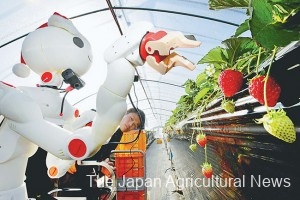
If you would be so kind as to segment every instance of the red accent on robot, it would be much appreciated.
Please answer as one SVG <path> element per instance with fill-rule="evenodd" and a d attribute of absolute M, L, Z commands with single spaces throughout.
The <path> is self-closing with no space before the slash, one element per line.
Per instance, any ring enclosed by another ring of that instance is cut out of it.
<path fill-rule="evenodd" d="M 68 149 L 70 153 L 73 157 L 81 158 L 82 157 L 86 154 L 87 148 L 86 144 L 81 139 L 75 138 L 77 139 L 74 139 L 69 142 Z"/>
<path fill-rule="evenodd" d="M 147 43 L 147 42 L 152 41 L 158 40 L 168 34 L 164 31 L 159 31 L 155 33 L 151 32 L 149 32 L 145 35 L 140 44 L 140 49 L 139 47 L 140 53 L 141 58 L 145 61 L 147 56 L 151 55 L 152 56 L 154 57 L 157 63 L 158 63 L 165 59 L 168 56 L 162 56 L 158 54 L 160 53 L 156 51 L 152 54 L 149 54 L 146 49 L 145 47 Z M 151 51 L 151 49 L 147 50 L 150 51 Z"/>
<path fill-rule="evenodd" d="M 41 77 L 41 80 L 46 83 L 52 80 L 53 77 L 51 72 L 44 72 Z"/>

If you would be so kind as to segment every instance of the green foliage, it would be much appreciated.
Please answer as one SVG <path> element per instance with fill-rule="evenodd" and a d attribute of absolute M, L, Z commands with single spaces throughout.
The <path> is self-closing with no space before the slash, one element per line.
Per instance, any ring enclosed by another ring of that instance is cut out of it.
<path fill-rule="evenodd" d="M 227 63 L 226 59 L 225 52 L 223 52 L 224 49 L 218 46 L 219 47 L 216 47 L 208 52 L 198 63 L 199 64 L 209 63 L 222 65 Z"/>
<path fill-rule="evenodd" d="M 279 47 L 283 47 L 289 44 L 290 42 L 300 40 L 300 26 L 298 21 L 292 19 L 300 9 L 300 0 L 253 0 L 249 1 L 245 0 L 231 0 L 227 1 L 219 0 L 210 0 L 209 3 L 210 9 L 214 10 L 223 9 L 234 8 L 238 8 L 247 9 L 249 17 L 245 22 L 240 25 L 236 32 L 234 36 L 236 37 L 245 31 L 250 30 L 253 38 L 260 45 L 265 48 L 272 49 L 276 46 Z"/>
<path fill-rule="evenodd" d="M 266 48 L 271 49 L 275 48 L 273 46 L 282 47 L 288 45 L 290 42 L 300 40 L 300 33 L 297 29 L 296 31 L 284 28 L 284 23 L 286 23 L 289 17 L 295 14 L 299 9 L 299 7 L 293 8 L 286 6 L 274 5 L 270 4 L 267 0 L 253 0 L 251 5 L 253 8 L 251 19 L 249 21 L 250 28 L 253 38 L 260 44 Z"/>
<path fill-rule="evenodd" d="M 223 69 L 230 68 L 238 70 L 244 73 L 253 70 L 248 67 L 255 67 L 256 62 L 259 48 L 255 41 L 251 38 L 245 37 L 241 37 L 239 38 L 231 38 L 224 41 L 222 43 L 224 47 L 219 46 L 209 51 L 198 63 L 201 64 L 205 64 L 205 63 L 214 65 L 214 67 Z M 263 57 L 267 57 L 264 54 Z"/>
<path fill-rule="evenodd" d="M 237 29 L 234 35 L 234 37 L 238 37 L 239 36 L 250 29 L 249 24 L 249 19 L 246 19 Z"/>
<path fill-rule="evenodd" d="M 229 66 L 235 66 L 238 60 L 246 54 L 248 55 L 250 51 L 251 52 L 252 52 L 258 49 L 258 47 L 255 43 L 251 38 L 231 38 L 222 42 L 223 45 L 224 43 L 225 48 L 226 49 L 224 49 L 227 55 L 227 61 Z"/>
<path fill-rule="evenodd" d="M 200 100 L 204 98 L 207 93 L 212 89 L 208 87 L 204 87 L 206 88 L 202 88 L 196 95 L 194 99 L 194 103 L 196 104 L 199 103 Z"/>
<path fill-rule="evenodd" d="M 231 68 L 242 72 L 246 76 L 253 73 L 257 73 L 257 69 L 258 65 L 271 55 L 273 47 L 283 47 L 294 41 L 300 40 L 300 25 L 299 20 L 300 0 L 213 0 L 209 0 L 209 8 L 213 10 L 235 8 L 246 9 L 246 15 L 250 17 L 244 21 L 236 30 L 233 37 L 223 41 L 222 46 L 218 46 L 212 49 L 204 56 L 199 60 L 198 64 L 207 64 L 206 69 L 198 75 L 195 81 L 188 79 L 184 85 L 186 94 L 181 97 L 177 104 L 177 107 L 168 121 L 165 126 L 171 127 L 183 120 L 192 112 L 200 112 L 204 110 L 208 104 L 214 100 L 222 97 L 218 83 L 218 78 L 221 71 L 227 68 Z M 252 38 L 239 36 L 246 31 L 250 31 Z"/>
<path fill-rule="evenodd" d="M 209 3 L 209 8 L 213 10 L 221 9 L 234 8 L 247 8 L 249 4 L 249 0 L 210 0 Z"/>

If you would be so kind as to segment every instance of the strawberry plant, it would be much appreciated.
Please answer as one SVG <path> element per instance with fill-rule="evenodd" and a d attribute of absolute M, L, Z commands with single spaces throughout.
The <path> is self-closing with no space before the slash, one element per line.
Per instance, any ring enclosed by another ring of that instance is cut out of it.
<path fill-rule="evenodd" d="M 246 77 L 254 72 L 255 64 L 258 57 L 258 51 L 262 50 L 260 54 L 262 62 L 270 55 L 270 51 L 274 46 L 283 47 L 292 42 L 300 39 L 299 27 L 296 16 L 300 9 L 300 4 L 296 1 L 292 1 L 288 2 L 284 0 L 269 1 L 265 0 L 251 0 L 233 1 L 209 0 L 209 6 L 211 10 L 234 8 L 248 9 L 249 18 L 244 23 L 240 24 L 233 37 L 222 41 L 222 46 L 218 46 L 212 49 L 204 56 L 199 60 L 198 64 L 209 64 L 209 69 L 199 74 L 194 83 L 186 85 L 187 95 L 182 96 L 177 107 L 165 126 L 171 126 L 176 124 L 185 119 L 189 113 L 195 111 L 200 107 L 205 107 L 213 100 L 219 97 L 219 88 L 216 87 L 218 79 L 218 75 L 224 70 L 230 68 L 242 72 Z M 238 37 L 246 31 L 251 31 L 252 37 Z"/>
<path fill-rule="evenodd" d="M 236 31 L 235 36 L 236 37 L 249 30 L 252 36 L 257 42 L 261 46 L 268 49 L 272 49 L 276 46 L 279 47 L 283 47 L 287 45 L 293 41 L 298 41 L 300 38 L 299 27 L 299 23 L 297 17 L 293 18 L 300 9 L 300 5 L 299 1 L 295 0 L 291 1 L 283 0 L 247 0 L 233 1 L 213 0 L 209 0 L 209 5 L 210 9 L 215 10 L 232 8 L 236 8 L 247 9 L 247 13 L 250 17 L 243 22 Z"/>
<path fill-rule="evenodd" d="M 201 112 L 206 109 L 207 105 L 222 96 L 222 92 L 218 82 L 221 73 L 230 69 L 246 74 L 252 73 L 254 70 L 256 61 L 259 54 L 262 58 L 266 58 L 270 54 L 264 49 L 260 52 L 261 48 L 257 45 L 253 39 L 246 37 L 239 38 L 231 38 L 224 41 L 222 43 L 225 47 L 217 47 L 209 51 L 197 64 L 208 64 L 204 71 L 197 76 L 195 81 L 188 79 L 184 85 L 185 87 L 186 95 L 181 96 L 173 113 L 165 125 L 165 127 L 172 126 L 179 123 L 187 117 L 190 112 Z"/>
<path fill-rule="evenodd" d="M 268 80 L 272 80 L 269 75 L 271 68 L 273 62 L 277 51 L 277 50 L 276 46 L 273 50 L 272 58 L 271 59 L 271 63 L 269 67 L 266 75 L 263 79 L 264 82 L 262 86 L 261 80 L 258 82 L 260 89 L 263 88 L 263 98 L 263 102 L 268 102 L 265 104 L 267 112 L 262 118 L 256 120 L 256 123 L 260 124 L 262 123 L 266 131 L 272 135 L 284 141 L 289 143 L 293 143 L 296 139 L 296 133 L 295 128 L 293 123 L 290 119 L 286 114 L 286 112 L 281 109 L 277 110 L 278 111 L 274 110 L 269 111 L 269 102 L 271 105 L 275 105 L 279 96 L 278 93 L 280 93 L 280 87 L 276 84 L 275 83 L 277 82 L 268 82 Z M 272 90 L 269 89 L 274 89 Z M 271 100 L 270 102 L 268 101 Z"/>
<path fill-rule="evenodd" d="M 256 73 L 256 77 L 249 82 L 248 91 L 259 102 L 267 108 L 267 113 L 262 119 L 257 119 L 257 123 L 262 123 L 267 131 L 272 134 L 279 136 L 286 141 L 291 142 L 295 140 L 292 131 L 288 132 L 288 136 L 283 136 L 282 130 L 279 131 L 278 121 L 279 115 L 283 122 L 287 122 L 288 116 L 284 116 L 281 112 L 276 114 L 268 110 L 269 107 L 274 107 L 277 103 L 281 91 L 280 87 L 273 78 L 269 76 L 269 71 L 265 76 L 258 68 L 260 64 L 270 57 L 271 51 L 274 47 L 283 47 L 294 41 L 300 40 L 299 25 L 296 17 L 300 9 L 300 5 L 297 0 L 288 1 L 284 0 L 251 0 L 231 1 L 213 0 L 209 0 L 209 6 L 212 10 L 217 9 L 236 8 L 247 9 L 246 14 L 250 16 L 237 29 L 233 37 L 222 41 L 222 45 L 215 47 L 199 60 L 198 64 L 207 64 L 208 66 L 197 77 L 195 81 L 189 79 L 184 85 L 187 94 L 182 96 L 177 103 L 177 107 L 165 125 L 165 128 L 172 127 L 179 124 L 185 124 L 186 120 L 197 113 L 201 116 L 201 112 L 206 110 L 209 105 L 215 100 L 222 98 L 221 107 L 227 112 L 231 113 L 235 111 L 235 106 L 233 101 L 224 99 L 230 97 L 240 90 L 230 88 L 241 81 L 236 81 L 232 75 L 226 76 L 227 71 L 236 71 L 241 72 L 244 77 L 253 77 Z M 239 37 L 246 31 L 251 31 L 251 37 Z M 194 117 L 195 121 L 201 122 L 200 117 Z M 290 124 L 286 130 L 292 130 L 292 125 L 289 121 Z M 193 149 L 195 145 L 192 144 L 193 137 L 192 135 L 191 143 Z M 223 81 L 225 76 L 228 81 Z M 280 126 L 284 127 L 285 123 Z M 205 150 L 207 145 L 204 145 Z"/>
<path fill-rule="evenodd" d="M 226 70 L 222 71 L 218 79 L 218 83 L 222 92 L 225 97 L 231 97 L 241 90 L 239 89 L 241 89 L 243 82 L 243 74 L 239 71 L 231 69 L 224 69 Z"/>

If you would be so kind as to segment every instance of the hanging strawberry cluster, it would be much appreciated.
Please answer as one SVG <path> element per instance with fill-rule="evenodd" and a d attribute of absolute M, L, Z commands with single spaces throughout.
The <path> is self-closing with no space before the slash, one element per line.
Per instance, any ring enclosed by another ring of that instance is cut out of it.
<path fill-rule="evenodd" d="M 191 143 L 189 147 L 191 151 L 195 152 L 197 148 L 197 144 L 200 146 L 200 147 L 204 148 L 205 152 L 205 162 L 201 165 L 202 169 L 202 171 L 203 175 L 207 178 L 211 178 L 213 174 L 213 170 L 212 166 L 207 160 L 207 148 L 206 146 L 207 142 L 207 138 L 205 134 L 200 130 L 200 131 L 196 136 L 195 141 L 198 144 L 193 143 L 193 137 L 195 132 L 194 131 L 191 139 Z M 200 126 L 199 128 L 201 128 Z"/>
<path fill-rule="evenodd" d="M 277 51 L 277 46 L 271 51 L 257 45 L 252 39 L 246 38 L 232 38 L 223 42 L 225 48 L 218 47 L 212 50 L 198 62 L 200 64 L 207 63 L 211 65 L 217 70 L 214 71 L 220 71 L 218 76 L 217 83 L 223 97 L 221 104 L 221 106 L 227 113 L 235 113 L 235 103 L 232 97 L 238 93 L 243 87 L 244 82 L 248 85 L 248 92 L 254 99 L 262 105 L 266 106 L 267 113 L 260 119 L 255 120 L 255 123 L 262 124 L 267 132 L 276 137 L 286 142 L 291 143 L 296 140 L 296 133 L 294 125 L 291 119 L 288 117 L 283 109 L 269 111 L 269 108 L 277 105 L 281 92 L 281 87 L 271 75 L 270 77 L 270 70 Z M 272 56 L 269 68 L 267 72 L 259 68 L 262 60 L 266 60 L 270 55 Z M 247 81 L 245 79 L 250 76 L 253 77 Z"/>
<path fill-rule="evenodd" d="M 249 89 L 249 93 L 262 104 L 266 106 L 267 113 L 261 118 L 256 120 L 256 123 L 262 124 L 267 132 L 276 137 L 288 143 L 293 143 L 296 139 L 296 131 L 293 123 L 291 119 L 287 116 L 285 111 L 283 109 L 273 110 L 269 110 L 269 106 L 273 107 L 276 105 L 280 95 L 281 89 L 274 79 L 269 75 L 271 69 L 272 63 L 274 59 L 276 54 L 277 49 L 275 46 L 273 53 L 271 63 L 265 76 L 257 76 L 250 80 Z"/>

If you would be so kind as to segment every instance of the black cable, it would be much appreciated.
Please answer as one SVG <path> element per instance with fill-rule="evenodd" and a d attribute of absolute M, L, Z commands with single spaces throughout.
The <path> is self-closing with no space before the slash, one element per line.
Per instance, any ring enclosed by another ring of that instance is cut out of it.
<path fill-rule="evenodd" d="M 132 160 L 132 165 L 131 166 L 127 171 L 122 174 L 122 177 L 126 174 L 131 170 L 132 170 L 135 165 L 135 161 L 132 155 L 132 149 L 135 144 L 137 141 L 137 139 L 132 145 L 129 152 L 131 160 Z M 128 190 L 126 183 L 125 185 L 125 189 L 126 187 L 125 191 L 127 191 L 127 188 Z"/>
<path fill-rule="evenodd" d="M 69 91 L 64 90 L 66 89 L 61 89 L 62 85 L 61 85 L 59 89 L 57 86 L 45 85 L 38 85 L 38 87 L 44 87 L 56 90 L 58 90 L 62 93 L 65 92 L 65 93 L 62 100 L 60 114 L 58 115 L 62 116 L 63 114 L 63 109 L 66 96 L 69 92 Z"/>
<path fill-rule="evenodd" d="M 139 131 L 136 137 L 136 138 L 131 141 L 127 142 L 110 142 L 106 144 L 129 144 L 137 141 L 140 135 L 142 128 L 141 126 L 139 129 Z M 129 99 L 133 107 L 136 111 L 139 117 L 141 123 L 143 123 L 141 115 L 139 111 L 136 107 L 133 102 L 130 94 L 128 94 Z"/>
<path fill-rule="evenodd" d="M 60 117 L 61 116 L 63 115 L 63 111 L 64 103 L 66 96 L 69 92 L 66 92 L 63 97 L 61 105 Z"/>
<path fill-rule="evenodd" d="M 110 10 L 115 22 L 118 27 L 120 34 L 123 35 L 122 29 L 121 28 L 116 15 L 112 7 L 113 7 L 110 1 L 111 0 L 106 0 L 107 4 L 108 4 L 109 10 Z"/>
<path fill-rule="evenodd" d="M 63 91 L 64 93 L 65 89 L 61 89 L 61 86 L 59 89 L 57 86 L 45 85 L 38 85 L 38 87 L 44 87 L 53 89 Z"/>
<path fill-rule="evenodd" d="M 152 111 L 153 114 L 154 112 L 154 111 L 150 102 L 150 100 L 147 94 L 144 86 L 142 82 L 140 82 L 141 85 L 145 94 L 147 100 L 150 107 Z M 135 70 L 138 75 L 139 76 L 140 76 L 137 69 L 135 67 Z M 154 114 L 155 118 L 156 118 L 156 117 Z"/>
<path fill-rule="evenodd" d="M 5 119 L 4 115 L 3 118 L 1 122 L 0 123 L 0 127 L 1 127 Z"/>

